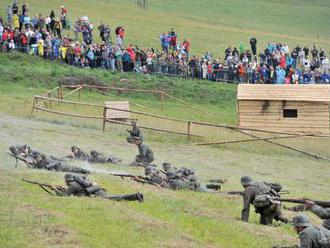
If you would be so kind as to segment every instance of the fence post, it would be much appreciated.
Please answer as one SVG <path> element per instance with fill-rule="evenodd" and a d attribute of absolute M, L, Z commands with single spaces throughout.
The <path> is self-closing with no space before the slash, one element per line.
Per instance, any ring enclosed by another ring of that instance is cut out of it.
<path fill-rule="evenodd" d="M 164 112 L 164 95 L 162 91 L 161 96 L 161 102 L 162 108 L 162 112 Z"/>
<path fill-rule="evenodd" d="M 31 115 L 35 114 L 34 113 L 35 105 L 36 101 L 36 97 L 35 99 L 34 97 L 33 102 L 31 110 Z"/>
<path fill-rule="evenodd" d="M 49 106 L 51 107 L 52 104 L 50 99 L 51 97 L 51 93 L 49 91 L 48 95 L 49 101 Z"/>
<path fill-rule="evenodd" d="M 105 105 L 103 112 L 103 131 L 105 131 L 106 119 L 106 111 L 107 109 Z"/>
<path fill-rule="evenodd" d="M 80 87 L 79 90 L 79 101 L 81 102 L 82 101 L 81 92 L 82 87 Z"/>
<path fill-rule="evenodd" d="M 188 121 L 187 124 L 187 133 L 188 143 L 190 143 L 190 135 L 191 121 Z"/>

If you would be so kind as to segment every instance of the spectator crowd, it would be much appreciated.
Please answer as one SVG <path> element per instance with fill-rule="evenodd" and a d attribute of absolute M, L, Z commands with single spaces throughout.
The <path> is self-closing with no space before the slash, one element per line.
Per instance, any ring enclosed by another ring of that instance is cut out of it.
<path fill-rule="evenodd" d="M 0 17 L 0 33 L 1 51 L 26 53 L 84 68 L 95 68 L 99 67 L 113 71 L 134 71 L 140 73 L 151 73 L 217 81 L 245 83 L 290 84 L 329 83 L 330 79 L 329 69 L 329 60 L 324 49 L 318 49 L 314 44 L 312 48 L 296 46 L 291 51 L 287 44 L 269 42 L 266 49 L 257 53 L 257 39 L 253 36 L 247 49 L 242 43 L 238 48 L 229 46 L 224 52 L 224 59 L 214 58 L 209 51 L 202 56 L 190 56 L 190 42 L 185 39 L 181 43 L 173 27 L 169 32 L 163 33 L 159 36 L 161 51 L 150 48 L 140 48 L 136 46 L 125 44 L 125 29 L 119 25 L 114 31 L 114 39 L 111 35 L 112 31 L 109 25 L 102 23 L 96 28 L 102 42 L 96 42 L 93 35 L 94 26 L 87 16 L 83 16 L 77 19 L 72 26 L 68 18 L 68 11 L 64 6 L 60 6 L 58 16 L 53 9 L 47 17 L 40 14 L 33 17 L 29 15 L 29 5 L 25 1 L 20 10 L 18 1 L 14 0 L 7 8 L 7 21 Z M 70 38 L 70 30 L 74 31 L 74 38 Z"/>

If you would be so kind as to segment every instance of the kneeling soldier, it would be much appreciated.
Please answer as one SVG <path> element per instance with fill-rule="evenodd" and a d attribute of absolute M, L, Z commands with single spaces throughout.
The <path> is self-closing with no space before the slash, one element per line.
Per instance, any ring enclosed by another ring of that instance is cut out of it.
<path fill-rule="evenodd" d="M 288 220 L 282 215 L 280 202 L 276 200 L 280 198 L 279 193 L 275 190 L 269 184 L 262 182 L 254 182 L 249 176 L 245 176 L 241 178 L 241 183 L 244 188 L 245 189 L 243 193 L 244 205 L 242 211 L 241 220 L 248 222 L 249 216 L 250 204 L 254 205 L 256 212 L 260 214 L 260 224 L 267 225 L 272 223 L 273 219 L 281 221 L 287 224 Z"/>

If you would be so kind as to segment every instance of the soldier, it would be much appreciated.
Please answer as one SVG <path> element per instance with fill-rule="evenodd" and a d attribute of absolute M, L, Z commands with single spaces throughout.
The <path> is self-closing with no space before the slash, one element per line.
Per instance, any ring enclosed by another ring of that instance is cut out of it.
<path fill-rule="evenodd" d="M 132 137 L 132 142 L 138 147 L 139 153 L 136 157 L 135 160 L 136 163 L 141 165 L 144 166 L 149 165 L 153 160 L 154 162 L 154 154 L 152 150 L 146 144 L 142 143 L 142 141 L 140 137 Z"/>
<path fill-rule="evenodd" d="M 127 131 L 129 134 L 128 138 L 127 136 L 127 141 L 128 143 L 132 143 L 133 136 L 134 137 L 138 137 L 143 141 L 142 133 L 141 132 L 138 126 L 137 127 L 137 122 L 133 120 L 131 121 L 132 129 L 127 129 Z"/>
<path fill-rule="evenodd" d="M 59 196 L 72 196 L 70 195 L 79 196 L 93 196 L 100 197 L 106 199 L 120 201 L 125 200 L 132 201 L 136 201 L 143 202 L 144 199 L 142 194 L 140 193 L 121 195 L 111 195 L 107 193 L 107 191 L 99 186 L 94 182 L 83 176 L 69 173 L 65 175 L 65 181 L 67 186 L 67 189 L 58 190 L 57 188 L 53 188 Z"/>
<path fill-rule="evenodd" d="M 319 228 L 311 224 L 307 216 L 305 215 L 298 215 L 294 217 L 292 221 L 294 226 L 294 229 L 299 236 L 300 242 L 300 248 L 323 248 L 330 247 L 330 231 L 322 227 Z"/>
<path fill-rule="evenodd" d="M 145 174 L 148 178 L 149 179 L 148 182 L 153 185 L 158 185 L 164 188 L 169 188 L 169 184 L 168 184 L 166 176 L 165 176 L 156 168 L 152 166 L 146 166 L 145 169 Z"/>
<path fill-rule="evenodd" d="M 244 205 L 242 211 L 241 219 L 246 222 L 248 222 L 250 208 L 250 204 L 253 204 L 256 210 L 256 212 L 260 214 L 260 224 L 267 225 L 272 223 L 273 219 L 281 221 L 287 224 L 288 220 L 282 215 L 280 203 L 273 198 L 280 198 L 280 195 L 273 189 L 272 189 L 270 185 L 263 182 L 254 182 L 249 176 L 245 176 L 241 178 L 241 183 L 244 188 L 243 197 L 244 201 Z"/>
<path fill-rule="evenodd" d="M 166 173 L 167 181 L 169 185 L 170 189 L 177 190 L 187 189 L 191 189 L 190 185 L 188 181 L 183 179 L 184 178 L 179 178 L 177 174 L 173 172 L 170 171 Z"/>
<path fill-rule="evenodd" d="M 71 149 L 72 155 L 70 155 L 67 157 L 79 160 L 84 161 L 88 160 L 90 158 L 88 154 L 86 154 L 83 150 L 76 146 L 72 146 Z"/>
<path fill-rule="evenodd" d="M 90 171 L 87 170 L 79 167 L 70 166 L 68 165 L 62 161 L 55 160 L 42 154 L 38 153 L 34 153 L 33 158 L 32 166 L 33 168 L 50 170 L 59 171 L 69 172 L 86 174 L 90 174 Z"/>
<path fill-rule="evenodd" d="M 323 223 L 323 227 L 324 227 L 329 230 L 330 230 L 330 208 L 324 208 L 320 206 L 319 206 L 312 201 L 306 201 L 305 204 L 306 209 L 310 210 L 311 211 L 319 217 L 324 220 Z"/>
<path fill-rule="evenodd" d="M 164 172 L 166 173 L 171 171 L 172 172 L 177 173 L 177 168 L 171 165 L 172 164 L 168 162 L 164 162 L 162 165 Z"/>
<path fill-rule="evenodd" d="M 110 163 L 117 164 L 122 162 L 121 159 L 115 157 L 111 155 L 108 157 L 107 157 L 100 153 L 94 150 L 90 152 L 90 155 L 88 159 L 88 162 L 93 163 Z"/>

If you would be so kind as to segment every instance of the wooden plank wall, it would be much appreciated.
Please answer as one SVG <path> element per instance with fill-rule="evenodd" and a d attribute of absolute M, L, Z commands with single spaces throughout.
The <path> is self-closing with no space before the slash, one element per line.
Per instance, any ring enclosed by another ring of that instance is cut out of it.
<path fill-rule="evenodd" d="M 130 117 L 130 113 L 111 109 L 107 109 L 106 112 L 106 119 L 129 119 Z M 105 106 L 107 107 L 114 108 L 118 109 L 129 110 L 129 102 L 127 101 L 117 101 L 115 102 L 105 102 Z"/>
<path fill-rule="evenodd" d="M 238 100 L 238 124 L 240 128 L 251 128 L 282 132 L 305 133 L 312 133 L 329 134 L 329 104 L 325 102 L 301 102 L 294 101 L 250 100 Z M 298 109 L 298 118 L 283 118 L 283 109 Z"/>

